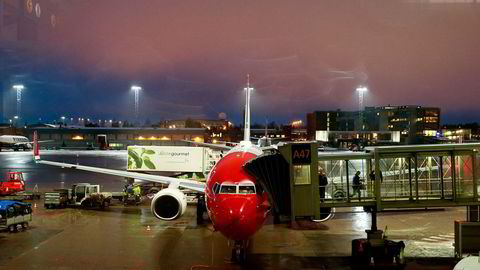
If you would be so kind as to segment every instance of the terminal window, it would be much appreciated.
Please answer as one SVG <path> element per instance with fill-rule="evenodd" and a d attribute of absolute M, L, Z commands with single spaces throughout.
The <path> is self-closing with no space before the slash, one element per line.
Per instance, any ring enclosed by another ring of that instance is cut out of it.
<path fill-rule="evenodd" d="M 295 165 L 293 166 L 294 174 L 294 181 L 295 185 L 306 185 L 311 184 L 310 165 Z"/>

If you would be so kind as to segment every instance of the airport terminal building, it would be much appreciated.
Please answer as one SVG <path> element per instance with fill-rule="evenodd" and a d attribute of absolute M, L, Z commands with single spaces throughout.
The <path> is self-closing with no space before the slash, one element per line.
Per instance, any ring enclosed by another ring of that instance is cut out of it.
<path fill-rule="evenodd" d="M 99 135 L 106 138 L 111 149 L 125 149 L 129 145 L 186 145 L 182 140 L 187 140 L 199 142 L 204 142 L 208 135 L 204 128 L 117 128 L 113 127 L 105 128 L 88 127 L 68 128 L 36 127 L 31 127 L 24 130 L 25 135 L 32 139 L 34 131 L 37 131 L 40 140 L 52 141 L 42 144 L 46 147 L 85 148 L 98 148 L 99 144 Z"/>
<path fill-rule="evenodd" d="M 364 139 L 370 141 L 381 141 L 393 143 L 413 144 L 424 143 L 432 143 L 437 136 L 437 132 L 440 128 L 440 108 L 416 106 L 409 105 L 403 106 L 393 106 L 390 105 L 381 107 L 367 107 L 362 111 L 317 111 L 307 114 L 307 131 L 309 139 L 325 140 L 330 141 L 341 139 L 347 140 Z"/>

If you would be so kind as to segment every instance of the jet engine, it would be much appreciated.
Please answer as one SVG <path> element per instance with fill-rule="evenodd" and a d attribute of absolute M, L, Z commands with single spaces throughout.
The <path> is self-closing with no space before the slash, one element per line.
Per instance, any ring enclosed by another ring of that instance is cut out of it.
<path fill-rule="evenodd" d="M 183 215 L 186 210 L 187 206 L 187 202 L 186 197 L 183 192 L 178 189 L 174 188 L 166 188 L 158 192 L 153 198 L 151 204 L 151 210 L 154 215 L 158 218 L 162 220 L 172 220 L 178 218 Z"/>

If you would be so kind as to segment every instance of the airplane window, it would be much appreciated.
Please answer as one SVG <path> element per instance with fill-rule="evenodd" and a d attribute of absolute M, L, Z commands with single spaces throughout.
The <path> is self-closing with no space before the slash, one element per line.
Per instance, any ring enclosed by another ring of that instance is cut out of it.
<path fill-rule="evenodd" d="M 255 192 L 255 186 L 251 185 L 252 186 L 248 185 L 250 186 L 239 186 L 239 193 L 242 194 L 254 194 Z"/>
<path fill-rule="evenodd" d="M 223 194 L 234 194 L 238 193 L 236 191 L 236 185 L 222 185 L 221 188 L 220 193 Z"/>

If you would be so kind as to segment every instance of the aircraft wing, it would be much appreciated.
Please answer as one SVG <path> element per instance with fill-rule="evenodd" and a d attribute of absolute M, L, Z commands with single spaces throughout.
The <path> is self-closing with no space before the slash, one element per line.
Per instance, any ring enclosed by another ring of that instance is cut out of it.
<path fill-rule="evenodd" d="M 181 187 L 195 191 L 204 193 L 206 184 L 204 183 L 186 179 L 179 179 L 172 177 L 156 175 L 152 175 L 134 172 L 119 170 L 110 169 L 95 167 L 72 164 L 65 163 L 41 160 L 37 159 L 36 162 L 40 164 L 50 165 L 64 168 L 68 168 L 99 173 L 118 176 L 159 183 L 166 184 L 170 186 L 177 187 Z"/>
<path fill-rule="evenodd" d="M 227 150 L 227 151 L 232 149 L 234 147 L 232 147 L 225 145 L 209 143 L 198 142 L 186 140 L 182 140 L 182 141 L 190 143 L 196 145 L 203 146 L 215 149 L 223 150 Z"/>

